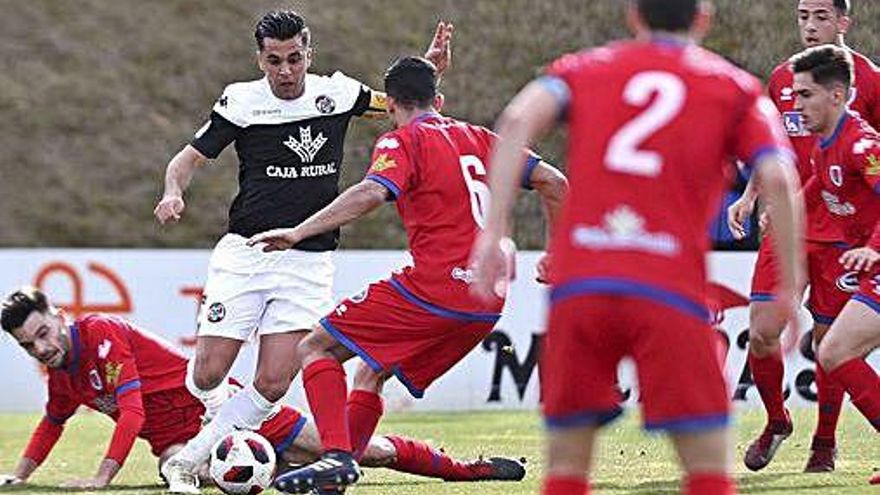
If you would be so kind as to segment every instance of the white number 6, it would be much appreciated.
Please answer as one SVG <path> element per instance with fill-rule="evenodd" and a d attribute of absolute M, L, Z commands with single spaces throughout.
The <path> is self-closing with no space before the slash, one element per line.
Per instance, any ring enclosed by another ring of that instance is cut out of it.
<path fill-rule="evenodd" d="M 485 225 L 485 217 L 488 212 L 490 200 L 490 194 L 489 187 L 483 182 L 474 178 L 477 176 L 486 176 L 486 170 L 484 164 L 477 156 L 471 155 L 465 155 L 460 157 L 460 164 L 463 177 L 469 192 L 471 209 L 472 215 L 478 227 L 482 230 Z"/>

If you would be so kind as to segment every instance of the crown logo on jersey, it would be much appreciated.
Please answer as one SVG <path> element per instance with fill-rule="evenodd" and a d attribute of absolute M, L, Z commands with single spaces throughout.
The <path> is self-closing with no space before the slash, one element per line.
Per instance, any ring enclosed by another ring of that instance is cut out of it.
<path fill-rule="evenodd" d="M 384 153 L 379 155 L 373 163 L 370 169 L 371 172 L 381 172 L 393 168 L 397 166 L 396 162 L 386 154 Z"/>
<path fill-rule="evenodd" d="M 303 163 L 311 163 L 318 152 L 328 140 L 321 132 L 314 139 L 312 136 L 311 126 L 306 127 L 300 127 L 300 139 L 298 140 L 292 136 L 289 136 L 287 141 L 283 143 L 285 145 L 297 154 Z"/>
<path fill-rule="evenodd" d="M 596 250 L 641 251 L 666 256 L 674 256 L 680 252 L 680 241 L 670 233 L 662 232 L 650 232 L 645 229 L 645 219 L 629 205 L 619 205 L 604 216 L 602 225 L 592 225 L 576 224 L 571 232 L 571 240 L 575 246 Z"/>
<path fill-rule="evenodd" d="M 873 176 L 880 175 L 880 159 L 876 155 L 870 154 L 867 158 L 869 164 L 865 171 L 866 175 Z"/>

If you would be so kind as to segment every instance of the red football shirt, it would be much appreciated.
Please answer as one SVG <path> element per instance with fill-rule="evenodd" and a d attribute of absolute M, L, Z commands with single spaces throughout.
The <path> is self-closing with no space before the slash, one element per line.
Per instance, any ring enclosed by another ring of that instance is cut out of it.
<path fill-rule="evenodd" d="M 561 58 L 550 65 L 544 80 L 563 105 L 569 128 L 567 150 L 570 191 L 552 243 L 554 254 L 553 300 L 579 294 L 600 293 L 647 297 L 707 320 L 705 255 L 708 247 L 708 227 L 719 206 L 721 195 L 731 176 L 733 156 L 751 164 L 763 153 L 790 153 L 790 146 L 780 124 L 780 117 L 755 78 L 711 52 L 692 44 L 664 40 L 618 42 Z"/>
<path fill-rule="evenodd" d="M 809 159 L 818 140 L 804 127 L 801 114 L 794 109 L 795 97 L 793 90 L 793 74 L 790 62 L 785 62 L 774 69 L 768 83 L 768 93 L 782 116 L 784 126 L 791 140 L 798 159 L 798 172 L 804 185 L 814 172 L 814 166 Z M 880 70 L 866 57 L 854 51 L 850 51 L 853 57 L 855 77 L 849 107 L 875 128 L 880 128 Z M 808 240 L 820 242 L 835 242 L 844 240 L 836 222 L 829 215 L 820 198 L 809 196 L 806 200 L 808 219 L 806 236 Z"/>
<path fill-rule="evenodd" d="M 137 328 L 122 319 L 107 315 L 93 314 L 79 319 L 69 327 L 71 344 L 69 361 L 63 369 L 50 369 L 48 382 L 49 396 L 46 408 L 47 418 L 59 425 L 74 413 L 80 404 L 106 414 L 115 419 L 118 412 L 116 403 L 118 396 L 138 389 L 143 395 L 184 386 L 187 362 L 185 358 L 159 337 Z"/>
<path fill-rule="evenodd" d="M 815 179 L 806 187 L 808 191 L 817 193 L 822 200 L 823 207 L 840 227 L 846 243 L 854 247 L 869 244 L 875 249 L 880 250 L 880 236 L 873 237 L 880 215 L 880 135 L 856 114 L 844 114 L 833 135 L 828 140 L 820 140 L 813 153 L 812 157 L 815 167 Z"/>
<path fill-rule="evenodd" d="M 428 112 L 406 126 L 385 134 L 379 138 L 374 148 L 372 162 L 366 178 L 384 184 L 396 199 L 397 208 L 406 230 L 414 264 L 393 275 L 393 281 L 420 299 L 448 310 L 470 313 L 498 313 L 503 305 L 502 299 L 491 305 L 470 296 L 469 288 L 473 275 L 468 265 L 471 248 L 477 234 L 484 224 L 484 216 L 488 210 L 489 190 L 486 183 L 489 155 L 496 136 L 488 129 Z M 526 187 L 530 173 L 540 159 L 530 154 L 524 182 Z"/>

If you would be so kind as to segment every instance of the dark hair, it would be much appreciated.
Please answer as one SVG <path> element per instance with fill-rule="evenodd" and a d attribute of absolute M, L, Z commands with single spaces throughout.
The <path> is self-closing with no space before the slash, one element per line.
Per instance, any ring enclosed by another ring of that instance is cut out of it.
<path fill-rule="evenodd" d="M 847 50 L 838 46 L 829 44 L 810 48 L 799 53 L 791 58 L 793 73 L 810 73 L 817 84 L 827 87 L 834 83 L 841 83 L 848 87 L 851 86 L 854 77 L 853 72 L 853 64 L 851 56 Z"/>
<path fill-rule="evenodd" d="M 849 15 L 850 10 L 851 8 L 851 4 L 850 0 L 833 0 L 833 4 L 839 15 Z"/>
<path fill-rule="evenodd" d="M 310 33 L 303 17 L 293 11 L 288 10 L 286 11 L 271 11 L 265 14 L 256 25 L 254 34 L 259 50 L 264 50 L 264 38 L 270 38 L 280 40 L 289 40 L 300 34 L 304 46 L 308 46 L 310 41 Z"/>
<path fill-rule="evenodd" d="M 698 0 L 636 0 L 639 13 L 650 29 L 655 30 L 674 32 L 685 31 L 691 28 L 698 9 Z"/>
<path fill-rule="evenodd" d="M 405 107 L 426 108 L 431 106 L 437 93 L 437 69 L 433 63 L 421 57 L 408 56 L 395 61 L 386 72 L 384 78 L 384 87 L 387 95 L 394 98 L 399 104 Z"/>
<path fill-rule="evenodd" d="M 36 311 L 44 314 L 48 312 L 50 307 L 47 297 L 42 291 L 33 287 L 24 287 L 7 296 L 0 306 L 0 327 L 7 332 L 11 333 L 13 329 L 21 327 L 30 315 L 32 313 Z"/>

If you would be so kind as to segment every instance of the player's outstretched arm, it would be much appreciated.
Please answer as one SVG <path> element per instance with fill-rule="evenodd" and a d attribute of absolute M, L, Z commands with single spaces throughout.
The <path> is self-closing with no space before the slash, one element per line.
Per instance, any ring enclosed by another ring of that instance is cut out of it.
<path fill-rule="evenodd" d="M 187 145 L 172 158 L 167 165 L 164 183 L 164 193 L 154 210 L 154 214 L 161 225 L 169 221 L 179 221 L 185 207 L 183 196 L 184 192 L 190 184 L 196 168 L 206 162 L 207 158 L 191 145 Z"/>
<path fill-rule="evenodd" d="M 561 109 L 556 95 L 549 90 L 540 81 L 529 83 L 508 105 L 498 120 L 497 129 L 499 137 L 495 144 L 490 161 L 489 183 L 491 200 L 485 228 L 476 241 L 471 256 L 471 262 L 478 277 L 470 289 L 480 298 L 491 301 L 495 296 L 495 282 L 505 276 L 507 261 L 499 246 L 500 239 L 510 232 L 510 213 L 527 159 L 522 150 L 529 147 L 532 142 L 550 129 L 556 122 Z"/>
<path fill-rule="evenodd" d="M 377 208 L 386 201 L 389 191 L 386 187 L 372 180 L 364 180 L 345 191 L 330 204 L 294 228 L 275 229 L 254 235 L 246 243 L 251 246 L 264 243 L 263 251 L 268 252 L 289 249 L 307 238 L 333 230 L 358 218 Z"/>
<path fill-rule="evenodd" d="M 781 153 L 763 155 L 755 164 L 757 184 L 768 206 L 767 210 L 774 232 L 774 245 L 780 264 L 781 279 L 778 298 L 783 310 L 790 319 L 790 336 L 796 337 L 786 339 L 786 348 L 794 344 L 798 333 L 796 316 L 799 304 L 801 283 L 804 277 L 802 261 L 803 217 L 803 208 L 801 196 L 797 194 L 799 187 L 794 164 L 789 156 Z"/>
<path fill-rule="evenodd" d="M 454 30 L 453 24 L 449 22 L 439 21 L 436 28 L 434 35 L 430 44 L 424 55 L 425 58 L 433 63 L 437 69 L 438 83 L 444 72 L 452 65 L 452 38 Z M 386 113 L 386 95 L 382 92 L 373 90 L 372 93 L 369 108 L 362 116 L 369 119 L 385 117 Z"/>

